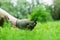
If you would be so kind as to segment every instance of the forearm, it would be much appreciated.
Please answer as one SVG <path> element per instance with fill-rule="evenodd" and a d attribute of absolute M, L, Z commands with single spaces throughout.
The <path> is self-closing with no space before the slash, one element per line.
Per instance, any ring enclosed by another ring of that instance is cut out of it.
<path fill-rule="evenodd" d="M 5 16 L 9 15 L 6 11 L 0 8 L 0 14 L 4 15 Z"/>
<path fill-rule="evenodd" d="M 4 16 L 8 17 L 8 20 L 12 22 L 13 25 L 18 27 L 19 28 L 24 28 L 31 29 L 32 30 L 36 24 L 36 23 L 33 22 L 35 21 L 31 21 L 27 19 L 24 19 L 20 20 L 14 17 L 7 12 L 0 8 L 0 16 L 2 14 Z"/>
<path fill-rule="evenodd" d="M 12 25 L 16 25 L 16 21 L 17 19 L 4 10 L 0 8 L 0 15 L 7 16 L 9 18 L 9 22 L 10 21 L 14 24 Z"/>

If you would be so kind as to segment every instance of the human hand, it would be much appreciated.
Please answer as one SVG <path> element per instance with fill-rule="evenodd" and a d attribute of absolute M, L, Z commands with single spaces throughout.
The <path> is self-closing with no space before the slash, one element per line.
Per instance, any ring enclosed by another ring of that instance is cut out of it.
<path fill-rule="evenodd" d="M 17 22 L 16 26 L 19 28 L 24 29 L 28 29 L 32 30 L 36 25 L 37 23 L 35 21 L 31 21 L 27 19 L 23 19 L 21 20 L 17 20 Z"/>

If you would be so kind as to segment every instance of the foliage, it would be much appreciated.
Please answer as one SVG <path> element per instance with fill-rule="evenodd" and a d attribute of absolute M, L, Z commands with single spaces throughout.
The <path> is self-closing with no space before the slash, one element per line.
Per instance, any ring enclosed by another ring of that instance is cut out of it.
<path fill-rule="evenodd" d="M 10 27 L 12 28 L 7 27 L 1 28 L 0 26 L 0 40 L 60 40 L 60 21 L 56 21 L 58 22 L 53 22 L 41 23 L 43 24 L 39 23 L 38 23 L 34 29 L 32 31 L 28 30 L 23 30 L 16 28 Z"/>
<path fill-rule="evenodd" d="M 32 31 L 25 29 L 27 30 L 24 30 L 17 28 L 12 27 L 12 25 L 9 21 L 8 24 L 5 20 L 3 27 L 0 27 L 0 40 L 60 40 L 60 21 L 52 22 L 48 22 L 46 21 L 50 21 L 53 20 L 50 14 L 50 11 L 52 10 L 48 10 L 52 8 L 47 5 L 45 6 L 47 8 L 43 8 L 45 7 L 42 5 L 39 5 L 39 0 L 35 0 L 37 4 L 38 5 L 35 5 L 34 0 L 32 0 L 32 3 L 30 4 L 25 0 L 18 0 L 17 5 L 18 6 L 14 6 L 10 1 L 11 0 L 0 0 L 0 7 L 7 11 L 9 13 L 17 18 L 21 19 L 22 18 L 27 18 L 28 13 L 29 15 L 28 19 L 29 18 L 31 20 L 38 21 L 36 26 Z M 55 9 L 56 14 L 54 12 L 53 15 L 56 17 L 58 17 L 59 14 L 60 16 L 59 12 L 60 14 L 59 9 L 60 11 L 59 5 L 57 5 L 58 4 L 59 4 L 56 0 L 57 4 L 56 2 L 56 6 L 55 4 L 54 6 L 58 7 Z M 45 22 L 46 23 L 39 23 L 41 22 Z M 58 10 L 57 11 L 57 9 L 58 9 Z M 33 25 L 33 24 L 32 23 L 32 25 Z M 56 15 L 56 16 L 55 16 L 55 15 Z"/>
<path fill-rule="evenodd" d="M 46 11 L 44 7 L 43 9 L 43 5 L 41 5 L 36 7 L 35 7 L 29 17 L 31 21 L 32 20 L 36 21 L 34 20 L 41 22 L 53 21 L 52 20 L 52 18 L 49 12 Z"/>
<path fill-rule="evenodd" d="M 28 14 L 28 9 L 27 9 L 27 6 L 29 3 L 26 2 L 24 3 L 23 0 L 22 0 L 22 3 L 20 1 L 21 1 L 21 0 L 17 2 L 17 5 L 15 7 L 13 3 L 11 3 L 11 1 L 7 1 L 7 0 L 5 0 L 4 2 L 1 1 L 0 6 L 2 9 L 6 10 L 9 13 L 15 17 L 21 19 L 21 18 L 27 18 L 27 14 Z M 20 2 L 20 3 L 19 2 Z"/>
<path fill-rule="evenodd" d="M 53 0 L 53 5 L 54 3 L 53 7 L 54 5 L 52 16 L 53 14 L 53 18 L 56 20 L 59 20 L 60 18 L 60 0 Z"/>

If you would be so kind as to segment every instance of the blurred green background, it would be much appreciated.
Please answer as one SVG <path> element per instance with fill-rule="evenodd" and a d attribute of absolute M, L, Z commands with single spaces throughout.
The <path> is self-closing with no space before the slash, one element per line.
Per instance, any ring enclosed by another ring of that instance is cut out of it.
<path fill-rule="evenodd" d="M 0 8 L 4 9 L 5 10 L 10 14 L 15 17 L 19 19 L 23 19 L 26 18 L 32 20 L 37 20 L 37 25 L 36 26 L 32 31 L 28 30 L 22 30 L 17 28 L 13 28 L 13 26 L 11 29 L 11 24 L 10 23 L 8 24 L 9 23 L 4 23 L 3 27 L 4 25 L 3 29 L 1 26 L 0 28 L 0 40 L 60 40 L 60 0 L 52 0 L 53 4 L 49 5 L 50 4 L 45 4 L 44 2 L 40 2 L 43 0 L 39 1 L 41 0 L 31 0 L 31 2 L 27 2 L 30 0 L 26 1 L 28 0 L 0 0 Z M 47 1 L 48 3 L 50 2 L 48 1 Z"/>
<path fill-rule="evenodd" d="M 25 18 L 29 18 L 28 15 L 34 14 L 36 16 L 35 14 L 40 15 L 42 15 L 40 17 L 44 16 L 44 15 L 49 17 L 49 16 L 53 18 L 55 20 L 59 20 L 60 18 L 60 13 L 59 8 L 60 10 L 59 3 L 60 3 L 59 0 L 52 0 L 53 4 L 51 4 L 51 2 L 47 1 L 47 3 L 49 3 L 52 5 L 46 4 L 45 5 L 43 1 L 42 3 L 42 0 L 41 1 L 40 3 L 40 0 L 31 0 L 31 2 L 28 1 L 30 0 L 26 1 L 28 0 L 0 0 L 0 8 L 1 8 L 5 10 L 9 13 L 15 17 L 20 19 Z M 43 18 L 46 19 L 48 18 Z M 43 19 L 42 17 L 41 19 Z M 50 19 L 51 21 L 51 18 Z"/>

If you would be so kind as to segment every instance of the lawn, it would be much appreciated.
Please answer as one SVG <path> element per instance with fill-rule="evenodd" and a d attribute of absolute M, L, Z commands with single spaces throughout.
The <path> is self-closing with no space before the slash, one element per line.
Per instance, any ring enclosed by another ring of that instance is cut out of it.
<path fill-rule="evenodd" d="M 9 27 L 10 28 L 6 27 L 2 28 L 0 26 L 0 40 L 60 40 L 60 21 L 53 21 L 55 22 L 51 22 L 41 23 L 37 23 L 36 27 L 31 31 L 29 30 L 22 30 L 17 28 Z"/>

